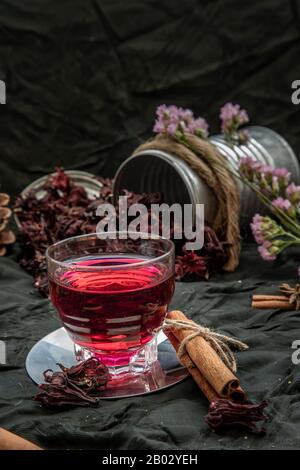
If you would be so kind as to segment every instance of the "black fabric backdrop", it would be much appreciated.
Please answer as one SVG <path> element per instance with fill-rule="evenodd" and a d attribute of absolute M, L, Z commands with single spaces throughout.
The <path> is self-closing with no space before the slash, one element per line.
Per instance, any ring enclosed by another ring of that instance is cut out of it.
<path fill-rule="evenodd" d="M 151 131 L 155 107 L 162 102 L 191 107 L 210 121 L 212 134 L 218 131 L 218 109 L 227 101 L 238 102 L 249 111 L 253 123 L 268 126 L 282 133 L 300 154 L 299 108 L 291 103 L 291 81 L 300 78 L 300 6 L 297 0 L 229 1 L 133 0 L 59 0 L 0 0 L 0 78 L 7 84 L 7 104 L 0 107 L 0 189 L 15 195 L 35 178 L 47 173 L 56 165 L 88 171 L 105 176 L 112 176 L 118 166 Z M 235 274 L 215 276 L 209 283 L 178 283 L 173 304 L 194 318 L 246 341 L 252 348 L 239 356 L 239 375 L 252 400 L 268 399 L 271 419 L 266 437 L 261 438 L 231 431 L 223 434 L 212 433 L 203 421 L 208 404 L 191 379 L 167 391 L 145 397 L 104 402 L 99 409 L 79 409 L 57 413 L 42 410 L 30 399 L 37 389 L 26 375 L 24 362 L 31 345 L 59 325 L 58 319 L 48 300 L 42 299 L 32 286 L 32 279 L 17 265 L 18 245 L 10 256 L 0 260 L 0 339 L 5 340 L 8 348 L 8 364 L 0 367 L 0 425 L 19 433 L 47 448 L 125 448 L 168 449 L 255 448 L 300 447 L 300 370 L 291 361 L 291 342 L 300 338 L 300 318 L 297 312 L 250 311 L 250 294 L 255 290 L 269 291 L 280 281 L 293 279 L 300 261 L 295 253 L 271 266 L 260 260 L 253 244 L 244 244 L 241 265 Z"/>

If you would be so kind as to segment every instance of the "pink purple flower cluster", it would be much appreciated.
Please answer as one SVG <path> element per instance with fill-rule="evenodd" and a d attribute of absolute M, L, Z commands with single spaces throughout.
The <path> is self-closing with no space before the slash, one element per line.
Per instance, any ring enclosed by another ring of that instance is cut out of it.
<path fill-rule="evenodd" d="M 269 196 L 274 206 L 284 211 L 288 211 L 291 207 L 294 201 L 300 202 L 300 188 L 293 183 L 289 184 L 291 173 L 285 168 L 275 168 L 256 161 L 250 157 L 242 157 L 239 162 L 239 174 L 249 182 L 254 184 L 264 194 Z"/>
<path fill-rule="evenodd" d="M 296 219 L 300 214 L 300 187 L 289 181 L 291 176 L 287 168 L 274 168 L 268 165 L 265 165 L 256 161 L 250 157 L 245 157 L 240 159 L 239 168 L 240 175 L 253 185 L 255 190 L 256 189 L 268 198 L 271 207 L 274 213 L 279 211 L 286 214 L 293 219 Z"/>
<path fill-rule="evenodd" d="M 259 245 L 258 250 L 262 258 L 267 261 L 275 260 L 278 255 L 285 249 L 292 245 L 300 245 L 300 227 L 299 223 L 300 211 L 300 187 L 290 182 L 290 172 L 285 168 L 276 168 L 260 163 L 249 157 L 245 157 L 240 160 L 239 167 L 239 172 L 242 179 L 247 182 L 260 198 L 272 211 L 276 219 L 256 214 L 253 219 L 251 225 L 252 232 L 257 243 Z"/>
<path fill-rule="evenodd" d="M 277 208 L 285 212 L 288 212 L 292 207 L 292 206 L 291 202 L 287 199 L 281 198 L 283 197 L 278 197 L 272 201 L 272 206 L 275 208 Z"/>
<path fill-rule="evenodd" d="M 223 134 L 232 136 L 235 133 L 237 133 L 238 129 L 243 125 L 249 122 L 249 117 L 245 109 L 241 109 L 240 104 L 235 104 L 228 102 L 221 108 L 220 112 L 221 126 L 221 130 Z"/>
<path fill-rule="evenodd" d="M 286 196 L 292 204 L 299 203 L 300 201 L 300 187 L 299 185 L 295 185 L 295 183 L 290 183 L 285 192 Z"/>
<path fill-rule="evenodd" d="M 195 118 L 193 112 L 189 109 L 184 109 L 175 105 L 167 106 L 164 104 L 159 106 L 156 111 L 157 116 L 153 130 L 156 133 L 164 133 L 169 135 L 172 137 L 176 136 L 179 137 L 187 133 L 195 135 L 205 139 L 208 135 L 208 122 L 202 117 Z"/>
<path fill-rule="evenodd" d="M 285 235 L 285 232 L 281 226 L 274 220 L 267 216 L 261 216 L 260 214 L 256 214 L 253 218 L 252 223 L 250 224 L 254 238 L 258 245 L 259 245 L 258 250 L 262 258 L 267 261 L 271 261 L 275 260 L 277 256 L 282 250 L 285 246 L 285 242 L 282 240 L 277 238 Z"/>

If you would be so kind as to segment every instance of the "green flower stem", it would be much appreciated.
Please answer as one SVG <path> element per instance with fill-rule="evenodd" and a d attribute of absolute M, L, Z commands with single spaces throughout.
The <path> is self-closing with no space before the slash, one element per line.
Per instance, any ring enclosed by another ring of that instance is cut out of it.
<path fill-rule="evenodd" d="M 300 244 L 300 238 L 297 237 L 291 233 L 288 232 L 284 232 L 286 233 L 284 234 L 290 238 L 292 238 L 295 243 Z"/>
<path fill-rule="evenodd" d="M 286 243 L 278 250 L 277 255 L 284 251 L 287 248 L 294 245 L 300 245 L 300 240 L 296 241 L 295 240 L 291 240 L 291 241 Z"/>

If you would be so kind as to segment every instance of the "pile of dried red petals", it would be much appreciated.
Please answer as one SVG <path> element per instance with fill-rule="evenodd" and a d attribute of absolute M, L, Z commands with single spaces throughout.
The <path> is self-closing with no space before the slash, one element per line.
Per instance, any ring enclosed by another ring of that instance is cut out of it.
<path fill-rule="evenodd" d="M 15 210 L 22 228 L 21 240 L 22 246 L 22 253 L 20 261 L 21 266 L 34 276 L 36 286 L 44 296 L 48 294 L 48 287 L 46 270 L 45 251 L 48 246 L 60 240 L 73 236 L 95 232 L 99 219 L 96 215 L 96 210 L 99 204 L 106 202 L 112 203 L 112 191 L 113 179 L 98 178 L 103 184 L 97 199 L 90 201 L 84 188 L 75 184 L 72 180 L 62 169 L 58 168 L 56 175 L 50 175 L 44 185 L 45 196 L 39 200 L 33 192 L 24 197 L 18 196 L 15 205 Z M 185 240 L 175 240 L 176 252 L 176 276 L 177 280 L 188 278 L 207 279 L 211 273 L 220 270 L 226 260 L 226 243 L 219 241 L 215 233 L 210 227 L 205 226 L 204 247 L 198 252 L 185 250 Z M 124 190 L 123 192 L 128 198 L 127 205 L 138 203 L 144 204 L 150 209 L 151 204 L 163 202 L 162 194 L 158 193 L 137 194 Z"/>
<path fill-rule="evenodd" d="M 101 397 L 101 392 L 106 386 L 109 379 L 109 375 L 108 370 L 104 364 L 99 361 L 95 356 L 71 368 L 67 368 L 60 364 L 58 365 L 62 371 L 56 372 L 47 369 L 44 373 L 45 382 L 39 386 L 40 392 L 33 398 L 47 408 L 56 409 L 71 406 L 97 406 Z"/>
<path fill-rule="evenodd" d="M 60 240 L 73 236 L 95 232 L 98 219 L 96 215 L 96 209 L 100 203 L 110 196 L 111 187 L 107 185 L 107 181 L 103 179 L 103 187 L 98 199 L 91 201 L 88 197 L 85 189 L 75 184 L 69 176 L 61 169 L 57 167 L 57 173 L 53 176 L 49 176 L 43 187 L 45 195 L 42 199 L 38 199 L 33 191 L 25 196 L 19 196 L 16 201 L 14 210 L 17 215 L 21 225 L 22 231 L 21 235 L 22 253 L 20 261 L 21 266 L 34 276 L 36 286 L 42 294 L 48 295 L 48 288 L 45 254 L 47 247 Z"/>

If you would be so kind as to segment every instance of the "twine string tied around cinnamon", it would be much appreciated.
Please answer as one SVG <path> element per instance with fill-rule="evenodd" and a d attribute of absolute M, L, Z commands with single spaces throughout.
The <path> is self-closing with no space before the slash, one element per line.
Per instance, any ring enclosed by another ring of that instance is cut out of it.
<path fill-rule="evenodd" d="M 208 342 L 219 356 L 220 358 L 228 368 L 234 372 L 237 372 L 237 365 L 235 356 L 231 349 L 236 349 L 240 351 L 245 351 L 250 347 L 241 341 L 220 333 L 218 333 L 208 328 L 190 321 L 177 320 L 165 319 L 162 329 L 187 329 L 191 331 L 180 344 L 177 354 L 179 359 L 186 353 L 187 344 L 193 339 L 198 336 L 200 336 Z"/>

